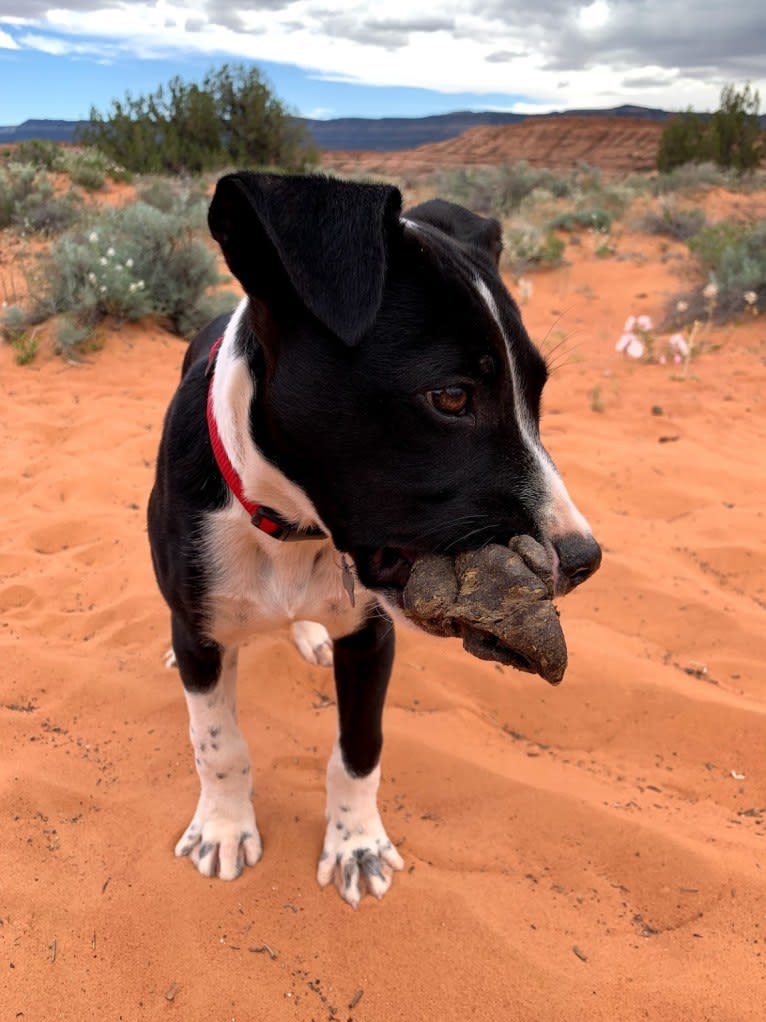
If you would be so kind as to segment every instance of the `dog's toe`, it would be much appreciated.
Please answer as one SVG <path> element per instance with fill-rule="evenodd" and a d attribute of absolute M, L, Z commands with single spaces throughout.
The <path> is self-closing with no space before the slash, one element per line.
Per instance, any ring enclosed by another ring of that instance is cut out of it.
<path fill-rule="evenodd" d="M 355 909 L 366 892 L 379 899 L 385 895 L 391 886 L 394 871 L 402 870 L 404 863 L 397 850 L 386 834 L 379 819 L 370 826 L 353 831 L 329 821 L 325 842 L 318 865 L 317 878 L 319 884 L 324 887 L 334 881 L 342 898 Z"/>
<path fill-rule="evenodd" d="M 245 866 L 253 866 L 260 860 L 262 853 L 261 840 L 255 824 L 251 806 L 251 813 L 245 813 L 242 819 L 228 819 L 224 817 L 213 817 L 201 824 L 197 821 L 192 822 L 176 845 L 175 856 L 188 856 L 201 874 L 207 877 L 217 877 L 224 880 L 234 880 L 240 876 Z"/>
<path fill-rule="evenodd" d="M 291 626 L 291 635 L 294 643 L 305 660 L 311 664 L 317 666 L 331 667 L 333 663 L 333 644 L 326 629 L 320 624 L 310 621 L 296 621 Z"/>

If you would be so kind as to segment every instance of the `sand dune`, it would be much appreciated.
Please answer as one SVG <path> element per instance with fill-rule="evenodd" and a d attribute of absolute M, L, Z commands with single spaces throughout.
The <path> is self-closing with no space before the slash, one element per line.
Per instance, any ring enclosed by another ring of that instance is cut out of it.
<path fill-rule="evenodd" d="M 534 278 L 535 291 L 523 313 L 533 336 L 549 348 L 563 334 L 546 397 L 543 436 L 605 549 L 604 568 L 561 606 L 571 663 L 562 687 L 468 658 L 456 642 L 402 633 L 387 715 L 382 796 L 386 824 L 407 863 L 386 900 L 351 909 L 313 880 L 322 834 L 324 767 L 335 730 L 331 673 L 305 664 L 283 636 L 253 641 L 241 658 L 241 719 L 253 753 L 264 860 L 234 884 L 205 880 L 171 851 L 195 804 L 196 786 L 178 677 L 163 667 L 168 618 L 152 578 L 143 517 L 164 408 L 175 384 L 185 345 L 153 327 L 111 333 L 104 349 L 78 368 L 51 357 L 20 368 L 2 348 L 0 607 L 3 680 L 0 689 L 0 876 L 0 1017 L 28 1022 L 179 1019 L 400 1022 L 460 1020 L 726 1022 L 763 1019 L 766 999 L 766 520 L 764 319 L 712 331 L 716 346 L 693 363 L 693 380 L 673 381 L 670 368 L 625 362 L 613 347 L 626 314 L 658 315 L 677 286 L 656 242 L 633 239 L 634 261 L 599 261 L 583 247 L 573 265 Z M 595 387 L 604 411 L 591 409 Z"/>

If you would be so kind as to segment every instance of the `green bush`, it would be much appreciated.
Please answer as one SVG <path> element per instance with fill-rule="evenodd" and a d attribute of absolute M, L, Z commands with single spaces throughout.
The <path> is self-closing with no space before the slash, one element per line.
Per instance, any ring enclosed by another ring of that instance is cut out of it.
<path fill-rule="evenodd" d="M 74 224 L 80 215 L 79 198 L 72 192 L 60 197 L 55 195 L 53 186 L 45 172 L 30 164 L 9 163 L 6 167 L 0 169 L 0 229 L 13 227 L 25 233 L 38 233 L 48 236 L 58 233 Z"/>
<path fill-rule="evenodd" d="M 662 173 L 687 163 L 711 161 L 723 167 L 730 167 L 740 172 L 753 170 L 758 167 L 766 152 L 766 144 L 758 115 L 760 103 L 759 93 L 748 84 L 740 91 L 733 85 L 725 85 L 721 92 L 719 109 L 709 117 L 694 114 L 691 110 L 671 119 L 663 130 L 658 150 L 657 167 Z"/>
<path fill-rule="evenodd" d="M 34 292 L 37 301 L 28 314 L 34 322 L 55 315 L 65 315 L 76 325 L 92 327 L 106 316 L 119 322 L 135 320 L 149 314 L 157 315 L 177 334 L 188 335 L 220 310 L 220 302 L 208 295 L 208 289 L 221 281 L 213 251 L 198 237 L 203 220 L 202 207 L 184 215 L 163 212 L 142 202 L 120 209 L 103 211 L 85 231 L 80 229 L 61 236 L 42 259 L 37 271 Z M 231 296 L 226 296 L 227 307 L 232 304 Z"/>
<path fill-rule="evenodd" d="M 752 224 L 724 222 L 705 228 L 689 241 L 690 249 L 696 257 L 708 281 L 705 294 L 702 287 L 677 297 L 669 314 L 671 321 L 677 321 L 682 307 L 684 321 L 709 318 L 725 321 L 747 312 L 756 313 L 766 311 L 766 220 L 759 220 Z"/>
<path fill-rule="evenodd" d="M 720 264 L 724 254 L 728 248 L 738 248 L 750 229 L 742 223 L 731 221 L 722 221 L 714 225 L 710 225 L 702 229 L 693 237 L 689 239 L 689 249 L 705 269 L 715 271 Z"/>
<path fill-rule="evenodd" d="M 760 220 L 750 227 L 736 243 L 724 248 L 714 271 L 719 290 L 717 301 L 718 314 L 725 319 L 738 314 L 747 307 L 763 310 L 766 306 L 766 220 Z M 755 295 L 755 301 L 749 302 L 744 295 Z"/>
<path fill-rule="evenodd" d="M 547 169 L 532 168 L 524 161 L 515 164 L 484 168 L 462 168 L 440 171 L 435 176 L 434 191 L 442 197 L 480 213 L 497 216 L 505 216 L 518 209 L 523 201 L 535 191 L 544 190 L 558 198 L 572 194 L 575 187 L 573 180 L 557 176 Z"/>
<path fill-rule="evenodd" d="M 638 225 L 638 229 L 646 233 L 666 236 L 679 241 L 686 241 L 698 234 L 704 228 L 706 221 L 705 212 L 698 208 L 678 208 L 673 202 L 664 202 L 658 210 L 647 210 L 641 218 Z"/>
<path fill-rule="evenodd" d="M 651 183 L 651 192 L 655 195 L 663 195 L 681 191 L 692 192 L 713 187 L 730 187 L 732 183 L 728 175 L 723 169 L 708 161 L 704 162 L 688 163 L 674 168 L 670 171 L 659 175 Z"/>
<path fill-rule="evenodd" d="M 504 266 L 516 275 L 533 268 L 555 267 L 561 264 L 566 243 L 550 231 L 544 231 L 531 227 L 524 228 L 509 228 L 504 231 L 502 261 Z"/>
<path fill-rule="evenodd" d="M 582 229 L 589 229 L 602 233 L 606 233 L 610 230 L 612 222 L 612 215 L 604 209 L 594 208 L 590 209 L 562 213 L 552 219 L 549 224 L 549 229 L 571 232 Z"/>
<path fill-rule="evenodd" d="M 201 84 L 186 84 L 178 76 L 149 96 L 134 98 L 128 95 L 124 102 L 114 101 L 111 110 L 105 115 L 92 108 L 89 124 L 82 133 L 82 140 L 96 146 L 122 166 L 139 173 L 198 173 L 228 165 L 260 166 L 271 165 L 297 170 L 317 161 L 317 155 L 301 122 L 291 115 L 273 94 L 256 68 L 225 65 L 218 70 L 209 72 Z"/>
<path fill-rule="evenodd" d="M 52 141 L 37 139 L 22 140 L 16 145 L 13 160 L 19 163 L 28 163 L 35 167 L 49 171 L 59 171 L 64 168 L 65 160 L 64 149 L 58 144 Z"/>
<path fill-rule="evenodd" d="M 136 189 L 137 199 L 165 213 L 175 212 L 180 215 L 188 211 L 199 221 L 200 226 L 204 226 L 208 198 L 204 183 L 193 178 L 155 177 L 150 176 L 141 180 Z"/>

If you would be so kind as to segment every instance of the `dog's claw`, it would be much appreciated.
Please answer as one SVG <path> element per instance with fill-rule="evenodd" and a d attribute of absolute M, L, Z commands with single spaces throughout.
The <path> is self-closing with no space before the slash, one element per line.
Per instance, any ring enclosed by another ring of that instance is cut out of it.
<path fill-rule="evenodd" d="M 224 880 L 238 879 L 246 866 L 255 866 L 262 856 L 262 846 L 251 805 L 244 821 L 214 816 L 201 825 L 195 818 L 175 846 L 175 855 L 179 857 L 188 856 L 201 874 L 207 877 L 217 877 Z"/>
<path fill-rule="evenodd" d="M 355 909 L 367 891 L 378 899 L 382 898 L 390 888 L 394 872 L 403 869 L 403 861 L 397 850 L 386 834 L 379 817 L 372 825 L 353 832 L 331 820 L 328 824 L 324 847 L 318 863 L 317 878 L 319 885 L 325 887 L 334 881 L 342 898 Z"/>

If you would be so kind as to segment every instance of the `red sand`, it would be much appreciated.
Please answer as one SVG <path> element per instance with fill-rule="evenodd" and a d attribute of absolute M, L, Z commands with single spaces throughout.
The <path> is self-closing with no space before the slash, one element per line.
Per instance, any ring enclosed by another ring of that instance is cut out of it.
<path fill-rule="evenodd" d="M 3 386 L 0 551 L 0 647 L 5 665 L 0 693 L 0 876 L 0 1018 L 32 1022 L 110 1020 L 435 1022 L 603 1020 L 607 1022 L 761 1022 L 766 1001 L 766 516 L 765 318 L 714 331 L 687 381 L 674 381 L 670 368 L 625 361 L 613 348 L 627 314 L 659 314 L 678 284 L 656 241 L 624 238 L 625 261 L 596 259 L 587 245 L 569 249 L 570 267 L 533 277 L 535 291 L 523 312 L 532 336 L 550 346 L 565 336 L 546 395 L 543 434 L 573 494 L 605 548 L 599 575 L 560 604 L 571 661 L 562 687 L 468 658 L 457 642 L 402 633 L 387 712 L 382 801 L 384 820 L 407 863 L 381 904 L 366 898 L 356 913 L 313 879 L 323 834 L 323 772 L 335 730 L 331 673 L 306 665 L 284 636 L 259 639 L 241 657 L 240 714 L 253 755 L 264 860 L 233 884 L 203 879 L 171 850 L 194 807 L 197 789 L 179 679 L 163 667 L 169 623 L 150 568 L 143 516 L 164 409 L 176 382 L 185 345 L 154 327 L 117 332 L 80 368 L 49 357 L 19 368 L 7 347 L 0 350 Z"/>

